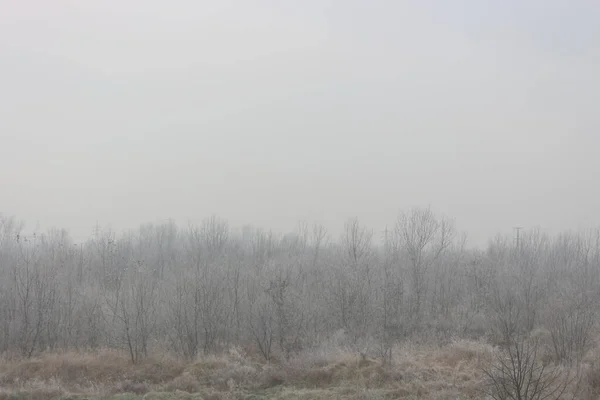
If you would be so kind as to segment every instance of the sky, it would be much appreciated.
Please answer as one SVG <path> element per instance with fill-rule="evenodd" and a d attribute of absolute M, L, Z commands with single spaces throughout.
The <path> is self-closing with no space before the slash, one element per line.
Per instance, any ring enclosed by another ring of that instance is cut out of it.
<path fill-rule="evenodd" d="M 430 206 L 434 212 L 454 218 L 459 229 L 468 233 L 469 243 L 482 244 L 497 233 L 510 234 L 516 225 L 551 232 L 600 226 L 600 111 L 600 4 L 591 0 L 454 0 L 300 0 L 113 0 L 67 1 L 0 0 L 0 214 L 22 218 L 30 228 L 65 227 L 77 241 L 90 236 L 96 224 L 119 231 L 169 219 L 185 224 L 216 214 L 238 227 L 248 223 L 281 232 L 291 231 L 299 220 L 322 222 L 336 238 L 348 218 L 355 217 L 377 233 L 394 224 L 399 211 Z"/>

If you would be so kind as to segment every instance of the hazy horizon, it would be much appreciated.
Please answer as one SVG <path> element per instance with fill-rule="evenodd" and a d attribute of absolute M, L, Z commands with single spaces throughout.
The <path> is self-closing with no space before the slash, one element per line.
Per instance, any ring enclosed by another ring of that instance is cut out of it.
<path fill-rule="evenodd" d="M 335 239 L 348 218 L 355 217 L 377 233 L 395 222 L 398 212 L 418 205 L 455 219 L 458 229 L 467 232 L 471 244 L 484 244 L 497 233 L 511 234 L 513 226 L 538 227 L 549 232 L 600 226 L 600 191 L 595 178 L 599 170 L 600 116 L 595 109 L 600 102 L 600 23 L 600 7 L 593 1 L 464 1 L 451 3 L 349 0 L 289 2 L 263 1 L 111 1 L 0 2 L 0 213 L 25 220 L 29 226 L 66 228 L 77 241 L 89 237 L 95 224 L 113 227 L 116 232 L 171 218 L 182 225 L 216 214 L 236 227 L 249 224 L 286 233 L 301 220 L 322 222 Z"/>

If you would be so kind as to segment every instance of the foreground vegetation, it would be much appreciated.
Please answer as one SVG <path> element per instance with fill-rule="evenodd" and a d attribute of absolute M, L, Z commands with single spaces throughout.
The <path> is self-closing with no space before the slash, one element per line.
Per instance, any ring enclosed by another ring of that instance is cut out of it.
<path fill-rule="evenodd" d="M 338 398 L 359 399 L 423 398 L 442 399 L 470 398 L 477 396 L 483 376 L 479 367 L 492 358 L 492 347 L 473 342 L 460 341 L 441 348 L 404 346 L 395 348 L 393 364 L 383 368 L 380 362 L 343 349 L 323 347 L 280 363 L 266 364 L 258 354 L 252 355 L 236 348 L 224 355 L 204 358 L 188 363 L 167 356 L 149 358 L 135 365 L 124 355 L 112 350 L 102 350 L 92 353 L 77 353 L 73 352 L 43 355 L 29 359 L 5 360 L 0 367 L 0 399 L 17 398 L 45 399 L 55 397 L 71 398 L 100 397 L 159 399 L 334 399 Z"/>
<path fill-rule="evenodd" d="M 0 364 L 0 399 L 31 399 L 42 400 L 54 398 L 71 399 L 142 399 L 146 400 L 181 399 L 387 399 L 471 399 L 484 398 L 489 381 L 484 371 L 497 360 L 498 348 L 474 341 L 457 341 L 442 347 L 401 345 L 394 348 L 392 364 L 384 366 L 378 361 L 328 344 L 284 362 L 266 364 L 258 354 L 252 355 L 239 348 L 222 355 L 206 357 L 188 363 L 168 356 L 148 358 L 133 365 L 126 355 L 110 350 L 82 353 L 70 352 L 45 354 L 28 359 L 4 360 Z M 594 399 L 600 394 L 600 370 L 595 363 L 597 349 L 587 355 L 578 369 L 579 378 L 566 388 L 561 398 Z"/>

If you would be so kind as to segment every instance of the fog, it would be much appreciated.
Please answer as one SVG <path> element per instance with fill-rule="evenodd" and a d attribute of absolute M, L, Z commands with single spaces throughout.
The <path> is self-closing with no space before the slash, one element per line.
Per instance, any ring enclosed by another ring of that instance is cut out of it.
<path fill-rule="evenodd" d="M 279 231 L 291 231 L 299 220 L 319 221 L 337 238 L 348 218 L 355 217 L 379 234 L 400 212 L 413 206 L 428 206 L 455 219 L 458 227 L 469 234 L 470 244 L 483 244 L 497 232 L 511 234 L 513 226 L 539 227 L 547 233 L 599 225 L 600 190 L 597 183 L 600 117 L 595 108 L 599 100 L 600 9 L 594 1 L 516 0 L 491 2 L 351 1 L 127 1 L 16 1 L 0 0 L 0 212 L 26 219 L 28 229 L 66 228 L 76 241 L 89 237 L 96 224 L 119 231 L 171 218 L 184 225 L 217 214 L 237 227 L 249 223 Z"/>

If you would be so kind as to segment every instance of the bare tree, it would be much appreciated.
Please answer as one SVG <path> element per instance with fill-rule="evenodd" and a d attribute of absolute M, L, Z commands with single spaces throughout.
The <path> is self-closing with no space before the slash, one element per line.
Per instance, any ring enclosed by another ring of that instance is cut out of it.
<path fill-rule="evenodd" d="M 311 243 L 313 250 L 313 258 L 312 263 L 313 269 L 317 265 L 321 252 L 323 248 L 326 244 L 327 236 L 327 230 L 322 224 L 316 223 L 313 226 L 311 238 Z"/>
<path fill-rule="evenodd" d="M 579 363 L 587 352 L 593 345 L 592 339 L 597 319 L 596 305 L 593 298 L 589 293 L 584 292 L 579 294 L 564 296 L 557 300 L 547 318 L 547 325 L 549 330 L 556 359 L 560 361 L 575 362 Z"/>
<path fill-rule="evenodd" d="M 268 363 L 271 361 L 272 353 L 272 346 L 276 335 L 275 316 L 274 304 L 273 303 L 266 293 L 251 303 L 250 310 L 251 310 L 248 316 L 248 323 L 251 333 L 260 352 Z"/>
<path fill-rule="evenodd" d="M 380 299 L 381 303 L 380 308 L 380 315 L 378 319 L 380 344 L 380 356 L 384 365 L 390 365 L 393 358 L 392 350 L 395 343 L 401 337 L 403 330 L 402 308 L 404 297 L 404 284 L 398 267 L 399 257 L 399 244 L 393 235 L 389 234 L 386 228 L 384 239 L 383 258 L 383 275 L 380 284 Z"/>
<path fill-rule="evenodd" d="M 330 289 L 338 309 L 339 318 L 341 327 L 347 329 L 354 334 L 355 339 L 364 336 L 369 326 L 370 311 L 369 307 L 373 274 L 372 269 L 373 256 L 372 249 L 372 232 L 360 224 L 357 218 L 347 220 L 344 226 L 344 231 L 341 238 L 340 256 L 339 263 L 332 275 Z"/>
<path fill-rule="evenodd" d="M 13 266 L 12 277 L 16 298 L 15 307 L 15 319 L 18 336 L 18 345 L 21 355 L 31 357 L 39 347 L 48 318 L 51 316 L 56 297 L 55 273 L 46 265 L 41 263 L 40 256 L 40 248 L 38 235 L 33 234 L 31 238 L 17 238 L 19 254 L 18 262 Z"/>
<path fill-rule="evenodd" d="M 505 345 L 511 344 L 515 337 L 524 334 L 522 321 L 523 315 L 523 310 L 522 305 L 515 291 L 510 284 L 506 284 L 503 282 L 498 282 L 498 286 L 494 288 L 489 300 L 490 314 L 492 330 L 500 344 Z"/>
<path fill-rule="evenodd" d="M 108 289 L 113 288 L 119 281 L 120 272 L 117 267 L 118 264 L 116 255 L 117 251 L 117 243 L 115 234 L 112 230 L 101 231 L 98 225 L 96 226 L 92 242 L 95 252 L 94 269 L 100 278 L 103 285 Z"/>
<path fill-rule="evenodd" d="M 453 240 L 455 232 L 453 222 L 444 218 L 437 218 L 429 208 L 423 209 L 416 208 L 407 213 L 401 213 L 396 223 L 395 232 L 408 258 L 411 281 L 411 292 L 410 313 L 417 323 L 421 317 L 423 303 L 426 295 L 427 285 L 427 273 L 430 268 L 450 246 Z"/>
<path fill-rule="evenodd" d="M 125 346 L 133 363 L 137 363 L 142 359 L 148 356 L 150 338 L 156 326 L 158 290 L 158 284 L 152 272 L 142 262 L 138 261 L 128 267 L 127 273 L 123 277 L 122 294 L 119 302 L 115 296 L 106 296 L 106 303 L 112 316 L 117 339 Z"/>
<path fill-rule="evenodd" d="M 209 218 L 204 220 L 203 220 L 200 231 L 200 235 L 204 244 L 205 249 L 210 256 L 214 258 L 222 254 L 229 239 L 229 225 L 225 220 L 221 219 L 214 215 Z"/>
<path fill-rule="evenodd" d="M 539 343 L 520 339 L 514 341 L 504 350 L 498 353 L 493 363 L 483 368 L 483 373 L 488 378 L 483 392 L 495 400 L 558 400 L 565 394 L 570 385 L 574 383 L 577 378 L 571 372 L 554 365 L 549 365 L 540 361 L 538 355 Z"/>

